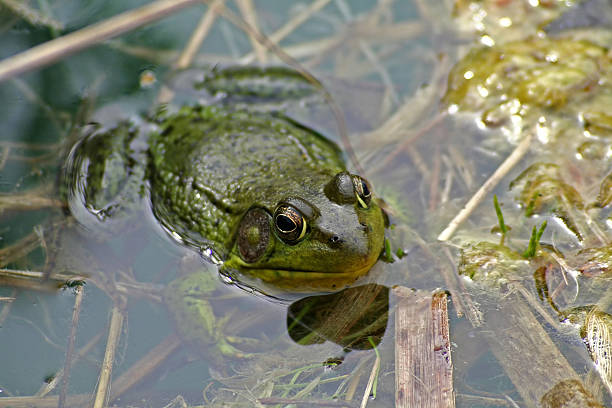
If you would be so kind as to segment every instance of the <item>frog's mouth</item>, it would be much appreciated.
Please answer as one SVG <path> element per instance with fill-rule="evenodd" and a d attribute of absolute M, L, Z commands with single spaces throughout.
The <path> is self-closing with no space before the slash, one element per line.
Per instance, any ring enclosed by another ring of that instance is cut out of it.
<path fill-rule="evenodd" d="M 357 269 L 342 271 L 325 271 L 294 269 L 279 269 L 263 268 L 259 266 L 251 266 L 242 264 L 239 268 L 235 268 L 239 274 L 245 275 L 251 278 L 255 278 L 273 286 L 294 291 L 331 290 L 336 290 L 341 289 L 351 284 L 361 277 L 368 273 L 374 264 L 366 265 Z M 226 262 L 225 266 L 233 269 L 231 263 Z"/>

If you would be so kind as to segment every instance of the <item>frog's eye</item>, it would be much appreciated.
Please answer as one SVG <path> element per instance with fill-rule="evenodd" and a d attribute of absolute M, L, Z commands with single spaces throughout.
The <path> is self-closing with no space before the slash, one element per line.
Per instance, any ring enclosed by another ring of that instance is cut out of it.
<path fill-rule="evenodd" d="M 353 176 L 353 183 L 357 200 L 359 204 L 362 208 L 368 208 L 371 201 L 372 195 L 367 181 L 359 176 Z"/>
<path fill-rule="evenodd" d="M 299 211 L 293 207 L 287 204 L 278 206 L 274 214 L 274 222 L 277 233 L 282 240 L 288 244 L 292 244 L 296 243 L 305 236 L 307 229 L 307 222 Z"/>

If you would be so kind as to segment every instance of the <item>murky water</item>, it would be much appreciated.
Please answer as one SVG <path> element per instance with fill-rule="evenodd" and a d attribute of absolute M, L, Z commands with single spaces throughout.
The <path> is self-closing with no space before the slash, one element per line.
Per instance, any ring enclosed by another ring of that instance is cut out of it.
<path fill-rule="evenodd" d="M 204 261 L 193 249 L 178 244 L 162 230 L 146 204 L 131 218 L 76 223 L 66 202 L 65 157 L 92 121 L 107 126 L 127 116 L 135 121 L 162 100 L 177 105 L 195 100 L 172 70 L 207 8 L 200 5 L 0 84 L 0 265 L 3 269 L 0 291 L 0 397 L 0 406 L 57 406 L 57 396 L 64 393 L 66 405 L 83 406 L 95 399 L 104 353 L 114 349 L 111 400 L 115 406 L 199 406 L 307 406 L 321 400 L 348 401 L 345 406 L 359 406 L 365 392 L 368 407 L 387 407 L 395 404 L 395 316 L 398 299 L 394 285 L 429 291 L 440 289 L 450 292 L 449 312 L 456 404 L 462 407 L 534 406 L 560 380 L 579 378 L 594 399 L 610 404 L 610 361 L 596 351 L 610 342 L 610 216 L 611 120 L 608 112 L 612 66 L 607 47 L 612 34 L 605 28 L 612 11 L 605 1 L 585 1 L 583 6 L 563 1 L 333 1 L 297 2 L 254 0 L 256 26 L 323 83 L 346 117 L 350 145 L 340 136 L 336 120 L 325 103 L 313 110 L 297 109 L 291 115 L 343 146 L 350 171 L 360 170 L 386 204 L 392 226 L 387 230 L 388 250 L 356 289 L 324 296 L 276 293 L 274 298 L 218 276 L 217 267 Z M 211 301 L 225 334 L 243 339 L 240 349 L 249 357 L 220 357 L 214 347 L 199 349 L 180 340 L 162 298 L 163 288 L 177 276 L 202 269 L 219 282 Z M 0 10 L 0 58 L 5 58 L 62 34 L 140 6 L 142 2 L 57 2 L 41 2 L 32 10 Z M 235 63 L 280 64 L 278 51 L 255 47 L 247 34 L 219 15 L 188 65 L 195 73 Z M 484 196 L 484 201 L 441 242 L 437 237 L 508 156 L 518 158 Z M 86 284 L 52 291 L 58 274 L 79 276 Z M 497 195 L 508 231 L 502 234 L 492 196 Z M 367 384 L 376 360 L 379 364 L 375 399 Z M 529 248 L 530 235 L 546 221 L 547 226 Z M 64 382 L 67 350 L 70 358 L 69 378 Z M 245 13 L 232 2 L 226 2 L 235 14 Z M 78 326 L 71 320 L 76 306 Z"/>

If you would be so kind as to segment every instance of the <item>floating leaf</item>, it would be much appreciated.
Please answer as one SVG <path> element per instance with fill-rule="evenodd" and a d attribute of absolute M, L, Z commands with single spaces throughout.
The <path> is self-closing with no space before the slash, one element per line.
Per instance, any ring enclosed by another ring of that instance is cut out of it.
<path fill-rule="evenodd" d="M 564 182 L 561 177 L 558 165 L 549 163 L 537 163 L 532 165 L 511 182 L 510 188 L 521 190 L 517 199 L 524 209 L 527 216 L 537 215 L 554 215 L 561 219 L 567 227 L 571 231 L 582 241 L 582 236 L 579 230 L 575 218 L 575 210 L 584 210 L 584 204 L 580 194 L 570 185 Z"/>

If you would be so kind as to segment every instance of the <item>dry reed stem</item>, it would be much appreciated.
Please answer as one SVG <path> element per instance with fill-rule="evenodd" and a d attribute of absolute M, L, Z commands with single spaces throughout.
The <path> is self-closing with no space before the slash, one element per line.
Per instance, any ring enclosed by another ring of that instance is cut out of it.
<path fill-rule="evenodd" d="M 70 333 L 68 340 L 68 342 L 62 378 L 62 386 L 60 392 L 58 404 L 58 408 L 64 408 L 66 400 L 66 395 L 68 388 L 70 373 L 74 351 L 74 347 L 76 336 L 76 332 L 78 324 L 83 295 L 84 286 L 78 286 L 74 289 L 75 293 L 75 300 L 73 310 L 72 321 Z"/>
<path fill-rule="evenodd" d="M 210 4 L 206 13 L 204 13 L 196 28 L 193 32 L 187 44 L 179 56 L 174 68 L 178 70 L 188 68 L 192 63 L 198 51 L 209 32 L 217 16 L 219 7 L 222 7 L 225 0 L 215 0 Z M 157 104 L 162 104 L 169 103 L 174 97 L 174 91 L 164 84 L 160 89 L 157 99 Z"/>
<path fill-rule="evenodd" d="M 146 24 L 153 22 L 178 11 L 185 7 L 200 3 L 200 0 L 160 0 L 137 9 L 125 12 L 116 16 L 74 32 L 31 48 L 18 54 L 0 61 L 0 82 L 9 78 L 50 64 L 60 59 L 108 39 L 119 35 Z"/>
<path fill-rule="evenodd" d="M 527 134 L 526 136 L 506 159 L 495 171 L 489 178 L 470 199 L 463 208 L 451 221 L 448 225 L 439 235 L 437 239 L 440 241 L 447 241 L 453 235 L 456 230 L 471 214 L 482 201 L 488 193 L 490 193 L 493 189 L 501 180 L 524 156 L 528 151 L 533 138 L 532 134 Z"/>
<path fill-rule="evenodd" d="M 217 9 L 223 4 L 225 0 L 215 0 L 209 7 L 206 13 L 202 17 L 197 27 L 192 34 L 191 38 L 179 57 L 176 64 L 176 69 L 184 69 L 190 66 L 194 58 L 213 25 L 217 15 Z"/>
<path fill-rule="evenodd" d="M 267 62 L 267 50 L 264 44 L 259 41 L 254 33 L 261 35 L 261 31 L 259 30 L 256 12 L 252 0 L 234 0 L 240 10 L 244 20 L 253 30 L 246 32 L 248 36 L 256 56 L 257 62 L 264 64 Z"/>
<path fill-rule="evenodd" d="M 124 314 L 123 308 L 116 305 L 112 309 L 110 326 L 109 328 L 107 345 L 100 373 L 99 381 L 93 406 L 93 408 L 103 408 L 106 404 L 108 397 L 109 387 L 117 344 L 120 336 L 123 324 Z"/>

